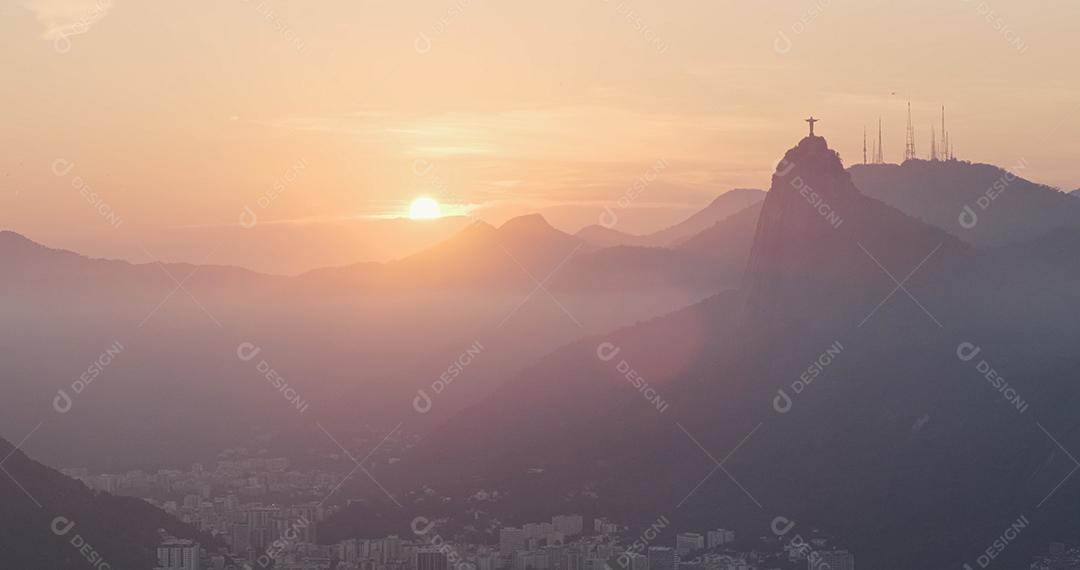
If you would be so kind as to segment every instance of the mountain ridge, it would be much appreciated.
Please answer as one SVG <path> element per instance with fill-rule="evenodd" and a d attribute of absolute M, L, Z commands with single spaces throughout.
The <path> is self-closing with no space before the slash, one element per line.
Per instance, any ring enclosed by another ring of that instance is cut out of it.
<path fill-rule="evenodd" d="M 117 569 L 151 568 L 158 564 L 156 548 L 160 541 L 159 528 L 176 537 L 194 539 L 210 549 L 220 546 L 213 539 L 140 499 L 114 496 L 90 490 L 81 483 L 31 459 L 5 439 L 0 438 L 0 455 L 3 459 L 5 475 L 0 478 L 0 498 L 5 506 L 5 520 L 0 523 L 0 545 L 5 567 L 78 569 L 105 564 Z"/>
<path fill-rule="evenodd" d="M 1024 179 L 1021 175 L 1028 167 L 1027 161 L 1021 160 L 1008 169 L 988 164 L 960 161 L 931 161 L 914 159 L 900 164 L 855 164 L 848 168 L 856 185 L 866 194 L 943 229 L 964 240 L 979 246 L 994 246 L 1027 241 L 1060 227 L 1080 227 L 1080 203 L 1070 200 L 1068 195 L 1054 188 Z"/>
<path fill-rule="evenodd" d="M 1067 286 L 1080 272 L 1076 261 L 1045 283 L 1059 298 L 1015 304 L 1032 282 L 1002 279 L 1011 264 L 860 192 L 836 155 L 820 137 L 810 137 L 789 151 L 778 166 L 760 216 L 742 290 L 718 296 L 670 316 L 570 344 L 526 369 L 514 382 L 453 420 L 426 442 L 415 460 L 436 461 L 445 477 L 426 476 L 422 483 L 448 495 L 481 486 L 508 498 L 498 515 L 522 520 L 578 505 L 644 523 L 661 511 L 683 524 L 706 524 L 721 510 L 762 534 L 776 512 L 837 535 L 871 564 L 889 568 L 956 565 L 972 556 L 1023 508 L 1032 508 L 1068 471 L 1052 454 L 1055 446 L 1026 417 L 1003 413 L 1000 400 L 980 387 L 972 369 L 956 356 L 958 345 L 970 338 L 1028 374 L 1014 382 L 1046 420 L 1059 425 L 1080 394 L 1051 371 L 1070 368 L 1078 359 L 1061 349 L 1050 363 L 1043 351 L 1077 337 L 1077 325 L 1061 317 L 1056 305 L 1080 306 L 1077 293 Z M 631 368 L 659 392 L 669 407 L 658 413 L 621 376 Z M 803 394 L 789 387 L 829 350 L 839 351 L 814 373 L 823 377 Z M 1078 493 L 1070 488 L 1044 515 L 1060 519 Z M 1021 561 L 1044 533 L 1027 535 L 1007 558 Z M 969 528 L 945 534 L 942 525 L 961 517 Z M 709 457 L 732 457 L 720 477 Z M 1020 457 L 1001 465 L 999 446 L 1016 451 Z M 964 484 L 989 469 L 1001 472 L 974 485 Z M 1024 315 L 1051 325 L 1047 331 L 1035 331 Z M 600 352 L 617 350 L 618 368 Z M 942 454 L 946 449 L 965 449 L 967 454 Z M 781 392 L 792 400 L 786 411 Z M 1074 514 L 1067 525 L 1080 528 Z M 1002 497 L 989 505 L 985 496 Z"/>
<path fill-rule="evenodd" d="M 575 234 L 595 247 L 608 247 L 620 245 L 654 247 L 674 247 L 739 211 L 751 206 L 764 198 L 765 192 L 758 189 L 744 188 L 736 188 L 719 195 L 708 204 L 681 221 L 665 228 L 646 234 L 631 234 L 601 225 L 592 225 L 584 227 Z"/>

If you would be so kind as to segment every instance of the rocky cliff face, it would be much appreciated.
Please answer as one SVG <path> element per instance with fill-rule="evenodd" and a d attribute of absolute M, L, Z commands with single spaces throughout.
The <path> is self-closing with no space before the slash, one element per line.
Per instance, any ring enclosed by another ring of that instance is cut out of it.
<path fill-rule="evenodd" d="M 901 281 L 914 267 L 927 264 L 935 268 L 973 256 L 971 248 L 939 229 L 923 223 L 862 194 L 854 184 L 836 152 L 830 149 L 824 137 L 810 136 L 788 151 L 778 165 L 760 217 L 743 285 L 745 300 L 744 318 L 760 325 L 775 320 L 787 322 L 819 317 L 822 305 L 832 305 L 854 319 L 868 301 L 886 294 L 893 284 L 888 272 Z M 922 279 L 933 271 L 918 274 Z"/>

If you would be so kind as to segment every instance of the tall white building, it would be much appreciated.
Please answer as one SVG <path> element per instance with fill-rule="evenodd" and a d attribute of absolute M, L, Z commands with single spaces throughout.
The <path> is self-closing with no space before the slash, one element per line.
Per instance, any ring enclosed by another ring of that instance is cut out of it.
<path fill-rule="evenodd" d="M 583 517 L 580 515 L 558 515 L 552 518 L 552 524 L 557 532 L 561 533 L 565 536 L 574 536 L 582 533 L 583 529 Z"/>
<path fill-rule="evenodd" d="M 712 548 L 735 541 L 735 535 L 734 531 L 721 529 L 707 531 L 707 542 L 706 544 L 708 548 Z"/>
<path fill-rule="evenodd" d="M 500 538 L 499 545 L 501 554 L 507 555 L 523 549 L 525 545 L 525 536 L 522 529 L 514 527 L 503 527 L 500 531 Z"/>
<path fill-rule="evenodd" d="M 685 556 L 692 552 L 700 550 L 705 547 L 704 537 L 698 533 L 679 533 L 676 538 L 676 551 L 679 556 Z"/>
<path fill-rule="evenodd" d="M 523 532 L 526 539 L 535 538 L 544 538 L 553 532 L 554 528 L 553 523 L 542 522 L 544 523 L 528 523 L 523 526 Z"/>
<path fill-rule="evenodd" d="M 648 566 L 649 570 L 676 570 L 676 553 L 672 548 L 655 546 L 648 549 Z"/>
<path fill-rule="evenodd" d="M 514 553 L 512 560 L 512 570 L 547 570 L 549 567 L 549 556 L 547 552 L 541 551 L 519 551 Z"/>
<path fill-rule="evenodd" d="M 386 562 L 396 562 L 402 559 L 402 548 L 403 540 L 396 535 L 391 535 L 383 539 L 383 554 Z"/>
<path fill-rule="evenodd" d="M 499 559 L 497 554 L 487 549 L 483 549 L 479 552 L 478 552 L 475 559 L 477 570 L 497 570 L 499 563 Z"/>
<path fill-rule="evenodd" d="M 449 566 L 449 562 L 447 556 L 439 548 L 433 547 L 423 547 L 417 553 L 417 570 L 448 570 Z"/>
<path fill-rule="evenodd" d="M 608 534 L 613 534 L 618 532 L 618 525 L 605 518 L 596 518 L 594 521 L 594 530 L 599 533 Z"/>
<path fill-rule="evenodd" d="M 199 561 L 199 546 L 191 540 L 172 539 L 159 545 L 157 549 L 158 563 L 161 570 L 200 570 Z"/>

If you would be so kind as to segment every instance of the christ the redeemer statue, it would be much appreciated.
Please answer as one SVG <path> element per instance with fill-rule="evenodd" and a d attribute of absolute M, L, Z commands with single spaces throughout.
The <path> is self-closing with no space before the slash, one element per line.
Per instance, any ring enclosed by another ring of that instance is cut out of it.
<path fill-rule="evenodd" d="M 814 124 L 820 120 L 816 119 L 811 115 L 809 119 L 804 120 L 809 123 L 809 136 L 815 136 L 814 131 Z"/>

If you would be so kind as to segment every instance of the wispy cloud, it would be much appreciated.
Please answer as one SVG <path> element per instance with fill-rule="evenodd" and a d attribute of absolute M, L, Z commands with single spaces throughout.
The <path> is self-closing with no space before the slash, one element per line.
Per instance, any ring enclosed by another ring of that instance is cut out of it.
<path fill-rule="evenodd" d="M 450 202 L 462 201 L 477 208 L 518 206 L 528 210 L 547 205 L 604 206 L 624 195 L 640 176 L 661 158 L 668 166 L 638 204 L 659 207 L 696 205 L 721 191 L 737 186 L 759 186 L 767 180 L 770 163 L 748 161 L 740 145 L 752 144 L 755 133 L 775 127 L 776 118 L 700 112 L 652 111 L 616 105 L 581 104 L 540 106 L 490 111 L 461 110 L 424 113 L 372 109 L 261 121 L 262 126 L 346 137 L 373 152 L 401 159 L 402 164 L 413 165 L 417 159 L 433 167 L 436 175 L 404 177 L 402 185 L 411 194 L 429 194 Z M 456 196 L 456 200 L 445 200 L 446 192 Z"/>
<path fill-rule="evenodd" d="M 732 137 L 774 126 L 773 118 L 735 115 L 648 112 L 603 105 L 567 105 L 486 112 L 462 111 L 430 114 L 375 112 L 353 112 L 281 119 L 264 123 L 274 127 L 342 134 L 393 148 L 405 156 L 471 157 L 619 161 L 654 160 L 659 149 L 705 159 L 700 144 L 725 135 Z"/>

